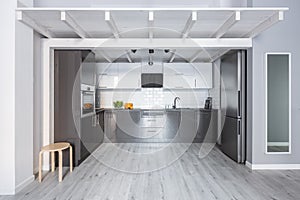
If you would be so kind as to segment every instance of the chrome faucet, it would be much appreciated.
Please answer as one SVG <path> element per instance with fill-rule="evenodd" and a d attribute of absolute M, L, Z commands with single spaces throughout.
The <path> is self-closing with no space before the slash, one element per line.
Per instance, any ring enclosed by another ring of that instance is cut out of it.
<path fill-rule="evenodd" d="M 181 100 L 180 99 L 179 97 L 175 97 L 174 100 L 173 109 L 176 109 L 176 104 L 177 100 Z"/>

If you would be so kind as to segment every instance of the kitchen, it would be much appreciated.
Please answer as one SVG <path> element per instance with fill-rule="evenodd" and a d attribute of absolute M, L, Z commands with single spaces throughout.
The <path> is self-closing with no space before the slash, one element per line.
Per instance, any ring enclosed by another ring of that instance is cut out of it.
<path fill-rule="evenodd" d="M 260 199 L 296 197 L 298 193 L 297 184 L 291 185 L 291 177 L 299 177 L 296 170 L 281 173 L 280 169 L 298 169 L 297 136 L 297 123 L 293 123 L 297 118 L 298 109 L 295 79 L 298 49 L 283 43 L 282 37 L 295 21 L 295 13 L 290 3 L 285 3 L 289 8 L 273 3 L 265 4 L 272 7 L 254 7 L 265 5 L 253 0 L 253 7 L 246 5 L 239 7 L 154 7 L 81 7 L 19 7 L 14 11 L 16 27 L 16 75 L 15 99 L 16 127 L 15 134 L 6 135 L 15 138 L 13 145 L 7 143 L 6 165 L 15 165 L 4 169 L 14 169 L 13 193 L 17 193 L 16 198 L 62 198 L 91 198 L 122 199 L 122 194 L 128 199 L 187 199 L 212 198 Z M 59 153 L 58 157 L 41 153 L 46 146 L 61 142 L 70 143 L 69 149 Z M 30 47 L 28 39 L 32 36 L 34 46 Z M 8 162 L 12 152 L 15 163 Z M 8 180 L 11 176 L 7 173 L 2 180 Z M 47 192 L 41 192 L 47 187 L 53 188 Z M 37 173 L 43 176 L 35 179 Z M 281 192 L 274 193 L 274 187 Z M 28 51 L 24 52 L 24 46 L 28 47 Z M 276 169 L 272 172 L 264 171 L 270 169 Z M 273 182 L 276 177 L 282 180 Z M 72 163 L 75 167 L 72 173 Z M 26 63 L 34 62 L 31 66 Z"/>
<path fill-rule="evenodd" d="M 56 99 L 55 106 L 55 129 L 54 142 L 67 141 L 73 145 L 78 152 L 75 156 L 76 165 L 83 161 L 85 157 L 94 151 L 102 142 L 111 143 L 190 143 L 194 142 L 201 143 L 205 142 L 215 144 L 219 138 L 218 127 L 218 109 L 212 108 L 212 97 L 208 97 L 210 92 L 213 88 L 213 63 L 188 63 L 180 62 L 164 63 L 163 61 L 174 55 L 167 49 L 163 50 L 155 49 L 133 49 L 130 54 L 132 58 L 126 62 L 118 62 L 127 55 L 120 55 L 113 63 L 103 62 L 104 57 L 96 50 L 91 51 L 69 50 L 56 50 L 54 56 L 56 81 L 54 90 Z M 117 54 L 112 51 L 105 51 L 110 55 Z M 73 132 L 73 136 L 61 134 Z M 86 154 L 77 149 L 86 149 Z M 132 62 L 138 59 L 142 62 Z M 67 105 L 72 101 L 73 105 Z M 75 125 L 71 119 L 75 119 Z M 66 156 L 65 163 L 68 164 Z M 79 61 L 74 64 L 74 60 Z M 79 92 L 81 88 L 81 97 Z M 77 115 L 80 111 L 81 115 Z"/>

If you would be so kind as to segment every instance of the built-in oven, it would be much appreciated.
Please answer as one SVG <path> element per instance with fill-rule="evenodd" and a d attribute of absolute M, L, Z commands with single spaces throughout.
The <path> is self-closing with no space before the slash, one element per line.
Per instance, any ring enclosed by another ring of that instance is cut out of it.
<path fill-rule="evenodd" d="M 95 114 L 95 87 L 90 85 L 82 84 L 81 85 L 81 117 L 84 117 L 90 115 Z"/>

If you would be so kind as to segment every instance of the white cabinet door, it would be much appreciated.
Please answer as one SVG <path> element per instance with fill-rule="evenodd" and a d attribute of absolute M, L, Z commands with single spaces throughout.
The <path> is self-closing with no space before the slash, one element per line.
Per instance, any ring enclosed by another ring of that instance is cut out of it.
<path fill-rule="evenodd" d="M 213 87 L 212 82 L 212 63 L 193 63 L 193 64 L 195 67 L 195 72 L 196 84 L 196 88 L 206 88 L 208 89 Z"/>
<path fill-rule="evenodd" d="M 96 67 L 98 75 L 98 87 L 101 88 L 116 88 L 116 87 L 118 84 L 119 79 L 118 74 L 119 74 L 118 63 L 96 63 Z"/>
<path fill-rule="evenodd" d="M 117 87 L 117 88 L 121 88 L 136 89 L 141 87 L 141 80 L 140 82 L 141 76 L 141 63 L 119 63 L 119 81 Z"/>
<path fill-rule="evenodd" d="M 168 88 L 189 89 L 195 88 L 195 81 L 194 70 L 193 65 L 192 65 L 188 63 L 165 63 L 164 66 L 164 87 Z"/>

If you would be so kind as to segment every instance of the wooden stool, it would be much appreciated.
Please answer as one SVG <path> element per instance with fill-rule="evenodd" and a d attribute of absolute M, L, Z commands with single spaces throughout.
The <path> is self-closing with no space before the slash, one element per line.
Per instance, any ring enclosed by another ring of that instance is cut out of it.
<path fill-rule="evenodd" d="M 57 151 L 59 155 L 59 182 L 63 181 L 62 180 L 62 151 L 68 148 L 69 148 L 70 152 L 70 172 L 72 172 L 72 147 L 69 143 L 65 142 L 60 142 L 62 143 L 56 143 L 50 144 L 46 146 L 42 147 L 42 148 L 39 154 L 39 182 L 43 181 L 42 180 L 42 156 L 44 152 L 51 152 L 51 171 L 54 172 L 55 170 L 55 152 Z"/>

